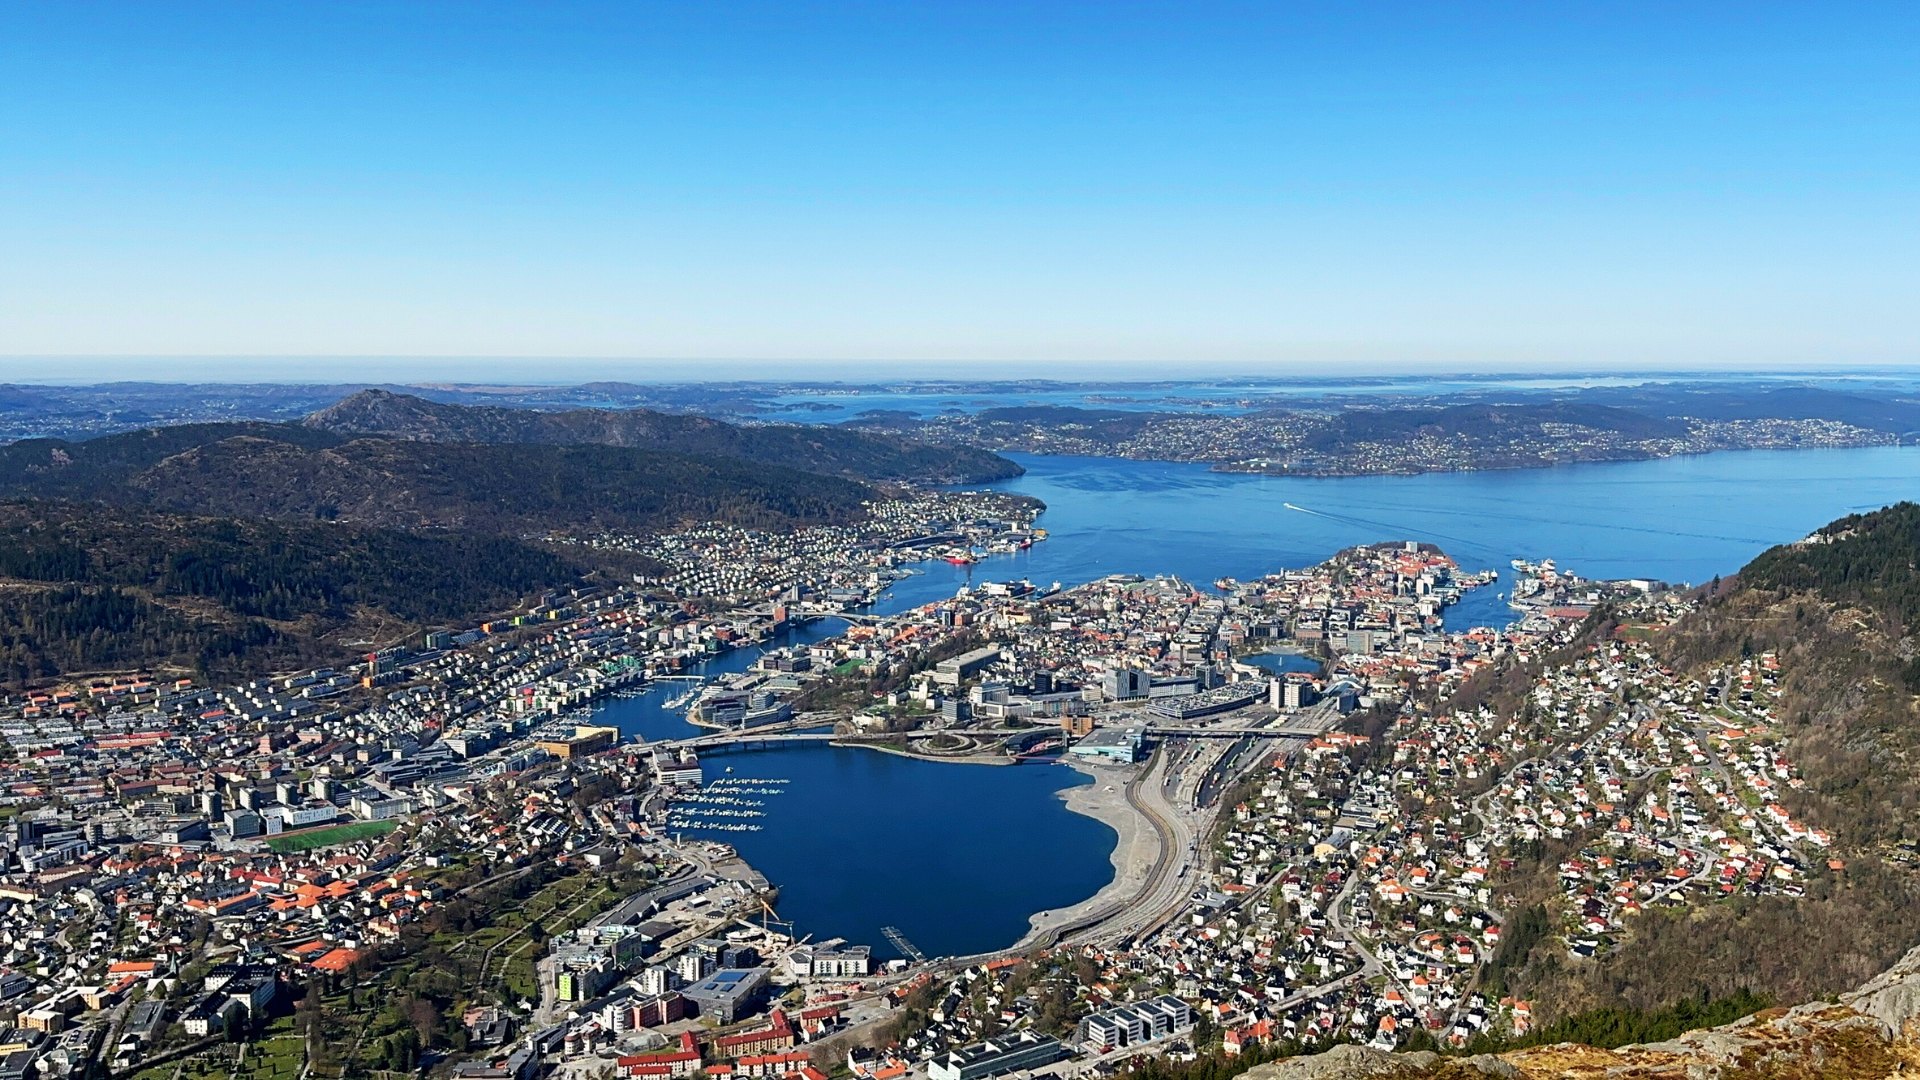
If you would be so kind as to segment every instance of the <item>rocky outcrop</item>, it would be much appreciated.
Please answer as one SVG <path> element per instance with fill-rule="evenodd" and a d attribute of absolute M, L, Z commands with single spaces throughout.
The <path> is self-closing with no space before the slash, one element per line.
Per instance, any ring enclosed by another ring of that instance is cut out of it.
<path fill-rule="evenodd" d="M 1920 1041 L 1920 947 L 1909 952 L 1889 970 L 1866 983 L 1859 990 L 1841 997 L 1842 1004 L 1865 1016 L 1875 1019 L 1883 1025 L 1882 1035 L 1890 1040 L 1904 1038 Z"/>
<path fill-rule="evenodd" d="M 1572 1044 L 1538 1047 L 1501 1054 L 1451 1058 L 1429 1053 L 1389 1053 L 1366 1047 L 1341 1046 L 1320 1054 L 1259 1066 L 1246 1074 L 1246 1080 L 1370 1080 L 1374 1078 L 1464 1080 L 1482 1077 L 1531 1080 L 1847 1080 L 1920 1074 L 1920 948 L 1915 948 L 1884 973 L 1834 1001 L 1809 1003 L 1790 1009 L 1773 1009 L 1720 1027 L 1691 1032 L 1666 1042 L 1609 1049 Z"/>

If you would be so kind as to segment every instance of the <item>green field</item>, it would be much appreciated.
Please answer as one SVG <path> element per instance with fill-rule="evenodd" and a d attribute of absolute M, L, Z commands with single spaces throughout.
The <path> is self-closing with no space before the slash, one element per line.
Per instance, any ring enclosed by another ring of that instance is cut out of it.
<path fill-rule="evenodd" d="M 399 826 L 397 821 L 356 822 L 277 836 L 266 841 L 269 849 L 278 853 L 293 853 L 362 840 L 385 835 Z"/>

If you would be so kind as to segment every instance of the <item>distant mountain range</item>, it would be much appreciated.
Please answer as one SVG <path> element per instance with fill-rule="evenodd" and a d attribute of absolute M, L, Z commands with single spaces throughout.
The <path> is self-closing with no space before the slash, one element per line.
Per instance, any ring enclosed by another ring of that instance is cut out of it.
<path fill-rule="evenodd" d="M 1532 436 L 1542 431 L 1545 424 L 1620 434 L 1631 439 L 1683 438 L 1689 434 L 1689 426 L 1683 421 L 1612 406 L 1567 402 L 1533 404 L 1467 404 L 1443 407 L 1346 410 L 1313 427 L 1302 441 L 1307 448 L 1323 451 L 1346 450 L 1363 443 L 1395 443 L 1423 436 L 1448 437 L 1481 440 L 1513 435 Z"/>
<path fill-rule="evenodd" d="M 828 427 L 787 424 L 739 425 L 699 416 L 671 414 L 645 409 L 581 409 L 553 412 L 498 406 L 449 405 L 410 395 L 370 388 L 306 418 L 307 428 L 335 433 L 445 443 L 612 446 L 749 460 L 860 480 L 969 483 L 1012 478 L 1024 470 L 996 454 L 965 447 L 935 447 L 892 436 Z"/>
<path fill-rule="evenodd" d="M 81 441 L 32 439 L 0 447 L 0 495 L 88 500 L 189 513 L 265 518 L 338 520 L 394 528 L 463 528 L 517 534 L 583 530 L 644 530 L 706 520 L 767 527 L 853 520 L 878 493 L 869 482 L 972 482 L 1018 475 L 1020 466 L 993 454 L 966 448 L 932 447 L 885 435 L 793 425 L 744 426 L 642 410 L 582 410 L 548 413 L 517 409 L 449 405 L 368 389 L 295 423 L 236 422 L 151 428 Z"/>

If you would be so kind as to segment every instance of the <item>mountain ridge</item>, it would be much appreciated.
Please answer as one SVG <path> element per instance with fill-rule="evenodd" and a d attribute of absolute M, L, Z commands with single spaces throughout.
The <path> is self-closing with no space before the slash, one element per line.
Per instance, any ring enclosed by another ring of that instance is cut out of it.
<path fill-rule="evenodd" d="M 934 447 L 898 437 L 829 427 L 785 424 L 741 425 L 695 415 L 674 414 L 645 409 L 581 409 L 546 411 L 501 406 L 448 404 L 380 389 L 365 389 L 313 414 L 300 423 L 307 428 L 348 436 L 376 436 L 422 442 L 549 445 L 596 445 L 740 458 L 863 480 L 972 483 L 1020 476 L 1022 467 L 995 454 L 966 447 Z"/>
<path fill-rule="evenodd" d="M 512 538 L 452 532 L 431 535 L 323 522 L 271 522 L 40 500 L 0 500 L 0 680 L 15 685 L 85 670 L 170 668 L 228 677 L 355 656 L 346 640 L 389 639 L 433 626 L 459 625 L 517 606 L 532 595 L 576 585 L 600 562 Z M 648 569 L 637 560 L 622 569 Z"/>

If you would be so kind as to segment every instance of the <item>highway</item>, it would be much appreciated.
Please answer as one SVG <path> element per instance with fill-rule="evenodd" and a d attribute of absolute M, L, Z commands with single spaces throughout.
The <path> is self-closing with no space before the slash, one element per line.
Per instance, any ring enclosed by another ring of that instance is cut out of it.
<path fill-rule="evenodd" d="M 1149 926 L 1155 925 L 1183 905 L 1193 883 L 1190 872 L 1196 861 L 1198 837 L 1193 819 L 1167 797 L 1167 763 L 1172 757 L 1163 747 L 1156 751 L 1146 770 L 1126 787 L 1127 802 L 1147 819 L 1159 839 L 1159 851 L 1142 887 L 1133 897 L 1118 903 L 1112 915 L 1064 938 L 1069 943 L 1110 944 L 1130 937 Z"/>

